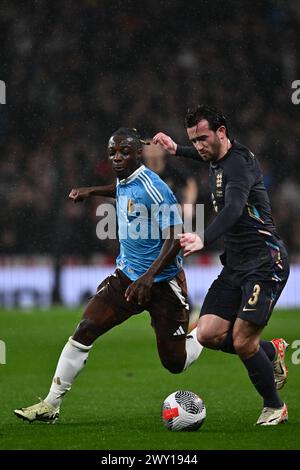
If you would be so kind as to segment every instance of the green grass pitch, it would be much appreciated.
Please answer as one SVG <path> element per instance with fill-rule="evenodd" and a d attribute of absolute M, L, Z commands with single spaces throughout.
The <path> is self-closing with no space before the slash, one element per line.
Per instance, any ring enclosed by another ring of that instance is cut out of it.
<path fill-rule="evenodd" d="M 289 421 L 286 425 L 263 428 L 253 426 L 262 408 L 261 400 L 251 385 L 243 365 L 237 357 L 219 352 L 204 350 L 198 361 L 185 374 L 173 375 L 163 369 L 158 359 L 154 336 L 147 313 L 137 316 L 98 339 L 90 355 L 86 368 L 77 379 L 71 392 L 65 397 L 59 421 L 54 425 L 39 423 L 24 423 L 13 415 L 14 408 L 33 404 L 47 393 L 59 354 L 68 337 L 73 331 L 81 316 L 80 310 L 72 311 L 57 307 L 47 311 L 22 312 L 18 311 L 0 311 L 0 339 L 5 341 L 7 350 L 7 363 L 0 366 L 1 400 L 0 449 L 56 449 L 159 450 L 244 449 L 300 449 L 300 408 L 299 401 L 300 379 L 300 365 L 294 365 L 291 360 L 293 349 L 287 352 L 287 363 L 290 371 L 289 380 L 281 395 L 288 405 Z M 166 396 L 178 389 L 195 391 L 204 399 L 207 409 L 207 418 L 200 431 L 189 433 L 173 433 L 165 429 L 160 418 L 161 405 Z M 300 338 L 299 311 L 276 311 L 264 333 L 265 340 L 282 335 L 291 343 Z"/>

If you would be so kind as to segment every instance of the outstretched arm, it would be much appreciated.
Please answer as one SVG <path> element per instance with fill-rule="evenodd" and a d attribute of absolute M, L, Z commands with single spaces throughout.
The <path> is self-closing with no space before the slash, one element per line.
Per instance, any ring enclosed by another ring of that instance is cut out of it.
<path fill-rule="evenodd" d="M 209 226 L 208 226 L 204 232 L 204 238 L 195 233 L 185 233 L 180 236 L 180 243 L 185 257 L 203 249 L 206 246 L 212 243 L 227 232 L 237 221 L 242 214 L 247 200 L 247 195 L 241 191 L 234 189 L 227 192 L 226 203 L 224 207 Z"/>
<path fill-rule="evenodd" d="M 115 198 L 116 196 L 116 183 L 111 183 L 113 184 L 102 186 L 86 187 L 76 188 L 72 189 L 70 193 L 69 194 L 69 198 L 73 200 L 75 202 L 80 202 L 85 200 L 92 196 L 99 196 Z"/>
<path fill-rule="evenodd" d="M 227 232 L 237 221 L 242 214 L 247 200 L 246 194 L 236 189 L 233 189 L 227 192 L 226 203 L 224 207 L 209 226 L 208 226 L 204 232 L 204 238 L 195 233 L 185 233 L 180 236 L 180 242 L 185 257 L 203 249 L 206 246 L 212 243 Z"/>
<path fill-rule="evenodd" d="M 183 146 L 179 145 L 171 139 L 171 137 L 161 132 L 159 132 L 153 137 L 153 141 L 155 144 L 159 144 L 169 153 L 176 156 L 181 156 L 195 160 L 202 161 L 195 147 L 191 146 Z"/>
<path fill-rule="evenodd" d="M 236 158 L 232 162 L 226 176 L 228 181 L 225 190 L 225 205 L 215 218 L 204 231 L 204 239 L 196 234 L 183 234 L 181 238 L 181 245 L 184 251 L 184 255 L 188 256 L 193 253 L 214 242 L 232 228 L 242 215 L 247 203 L 250 191 L 256 177 L 253 162 Z"/>
<path fill-rule="evenodd" d="M 239 189 L 235 188 L 231 188 L 226 192 L 225 203 L 224 207 L 215 218 L 208 226 L 204 232 L 204 242 L 205 246 L 209 245 L 215 241 L 231 229 L 241 216 L 247 202 L 249 192 Z"/>
<path fill-rule="evenodd" d="M 205 246 L 214 242 L 232 228 L 242 215 L 247 203 L 250 191 L 256 179 L 255 167 L 254 160 L 242 158 L 237 156 L 228 163 L 226 173 L 225 202 L 224 208 L 220 211 L 212 222 L 206 229 L 204 233 L 204 242 Z"/>
<path fill-rule="evenodd" d="M 154 277 L 166 268 L 174 259 L 180 250 L 181 248 L 179 239 L 175 239 L 175 236 L 182 232 L 182 225 L 178 225 L 174 226 L 168 227 L 168 238 L 165 239 L 159 255 L 146 272 L 128 287 L 125 293 L 126 300 L 129 301 L 136 297 L 139 305 L 150 300 L 150 292 L 154 281 Z"/>

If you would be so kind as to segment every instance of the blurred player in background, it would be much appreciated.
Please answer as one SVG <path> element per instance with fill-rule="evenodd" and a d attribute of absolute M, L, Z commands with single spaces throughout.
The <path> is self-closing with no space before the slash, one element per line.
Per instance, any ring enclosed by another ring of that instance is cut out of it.
<path fill-rule="evenodd" d="M 225 251 L 221 257 L 223 268 L 219 276 L 210 287 L 202 306 L 198 327 L 198 339 L 203 346 L 210 348 L 238 354 L 248 371 L 249 376 L 258 393 L 263 397 L 264 408 L 256 424 L 261 425 L 275 425 L 286 421 L 288 416 L 286 405 L 279 396 L 277 390 L 282 388 L 287 379 L 287 370 L 284 359 L 287 342 L 281 338 L 270 341 L 260 340 L 260 336 L 287 281 L 289 273 L 289 266 L 286 249 L 274 226 L 269 199 L 264 185 L 262 172 L 254 155 L 248 148 L 234 140 L 230 140 L 226 119 L 216 108 L 202 105 L 187 113 L 185 121 L 186 130 L 193 147 L 178 146 L 167 134 L 159 133 L 153 139 L 154 143 L 162 145 L 170 154 L 182 156 L 209 163 L 209 180 L 213 203 L 217 216 L 208 226 L 203 235 L 187 233 L 182 235 L 181 242 L 185 257 L 202 249 L 224 235 Z"/>
<path fill-rule="evenodd" d="M 163 147 L 154 144 L 151 139 L 146 139 L 147 144 L 143 149 L 143 160 L 146 166 L 159 175 L 162 180 L 170 187 L 182 207 L 182 211 L 185 221 L 188 219 L 192 220 L 194 215 L 194 205 L 197 201 L 198 195 L 198 186 L 196 180 L 191 171 L 182 165 L 177 167 L 171 163 L 166 151 Z"/>
<path fill-rule="evenodd" d="M 187 336 L 189 317 L 185 277 L 178 254 L 180 250 L 180 242 L 176 235 L 182 232 L 182 221 L 176 205 L 177 201 L 169 187 L 154 173 L 141 164 L 141 159 L 143 142 L 136 131 L 131 129 L 121 128 L 112 135 L 108 144 L 108 155 L 117 178 L 117 183 L 104 187 L 72 189 L 69 197 L 75 201 L 81 201 L 92 195 L 116 197 L 120 247 L 116 271 L 101 282 L 86 308 L 81 321 L 72 337 L 70 337 L 60 356 L 49 393 L 43 401 L 32 406 L 15 410 L 15 416 L 31 422 L 36 420 L 52 422 L 58 418 L 63 396 L 71 387 L 75 378 L 83 368 L 95 340 L 109 330 L 136 314 L 148 309 L 156 336 L 158 352 L 163 366 L 173 373 L 180 373 L 196 360 L 202 349 L 196 337 L 196 329 Z M 144 218 L 147 237 L 135 238 L 136 232 L 133 228 L 141 210 L 141 203 L 148 211 Z M 164 205 L 175 206 L 175 210 L 166 216 L 159 211 Z M 151 225 L 154 221 L 159 229 L 157 238 L 151 237 Z M 153 205 L 156 210 L 154 220 L 151 211 Z"/>

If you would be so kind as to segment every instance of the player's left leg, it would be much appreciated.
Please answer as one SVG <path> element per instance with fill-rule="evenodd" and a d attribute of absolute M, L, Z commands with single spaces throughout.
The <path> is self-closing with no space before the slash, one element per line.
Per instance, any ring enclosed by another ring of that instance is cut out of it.
<path fill-rule="evenodd" d="M 242 285 L 243 295 L 243 300 L 238 315 L 238 317 L 234 325 L 232 335 L 234 348 L 247 369 L 250 379 L 260 395 L 263 397 L 263 411 L 256 424 L 263 425 L 275 425 L 287 421 L 287 410 L 286 406 L 278 395 L 274 378 L 273 363 L 268 357 L 260 343 L 260 335 L 270 316 L 274 305 L 279 296 L 279 284 L 275 281 L 256 281 L 248 280 Z"/>
<path fill-rule="evenodd" d="M 152 295 L 149 307 L 149 311 L 152 321 L 152 325 L 155 331 L 158 351 L 162 365 L 172 373 L 180 373 L 192 364 L 199 356 L 203 348 L 197 339 L 197 327 L 187 335 L 190 313 L 188 304 L 185 277 L 182 270 L 177 277 L 168 282 L 163 282 L 155 284 L 152 289 Z"/>
<path fill-rule="evenodd" d="M 263 398 L 263 411 L 257 423 L 263 425 L 278 424 L 287 420 L 287 410 L 286 406 L 279 396 L 275 384 L 272 364 L 259 343 L 262 327 L 237 317 L 233 330 L 233 336 L 234 348 L 247 369 L 249 377 L 258 392 Z"/>
<path fill-rule="evenodd" d="M 28 421 L 33 421 L 38 420 L 42 421 L 53 422 L 58 418 L 60 406 L 66 392 L 70 390 L 74 381 L 84 367 L 93 343 L 97 338 L 115 326 L 123 322 L 131 316 L 140 312 L 144 309 L 133 302 L 127 302 L 124 295 L 127 288 L 131 281 L 118 270 L 114 274 L 105 279 L 98 288 L 96 293 L 89 302 L 85 310 L 81 321 L 72 337 L 70 337 L 63 349 L 58 361 L 55 373 L 49 392 L 45 399 L 39 403 L 32 406 L 15 410 L 15 415 Z"/>
<path fill-rule="evenodd" d="M 282 338 L 274 338 L 271 342 L 275 350 L 275 354 L 272 360 L 275 382 L 277 390 L 281 390 L 287 381 L 288 374 L 288 370 L 285 361 L 285 354 L 288 347 L 288 343 Z M 275 307 L 287 282 L 290 272 L 289 262 L 287 258 L 283 258 L 278 261 L 275 268 L 275 274 L 277 281 L 278 279 L 277 285 L 274 289 L 274 293 L 270 309 L 270 315 Z"/>
<path fill-rule="evenodd" d="M 275 262 L 269 275 L 269 281 L 247 281 L 243 283 L 241 287 L 242 295 L 238 317 L 255 322 L 262 326 L 266 325 L 277 302 L 287 282 L 289 275 L 289 263 L 287 257 L 282 257 Z M 285 362 L 285 353 L 289 344 L 282 338 L 276 338 L 270 341 L 260 339 L 260 345 L 268 357 L 272 364 L 276 387 L 278 390 L 282 389 L 287 380 L 288 372 Z M 225 337 L 221 346 L 222 351 L 235 354 L 236 352 L 233 345 L 232 329 L 230 329 Z"/>

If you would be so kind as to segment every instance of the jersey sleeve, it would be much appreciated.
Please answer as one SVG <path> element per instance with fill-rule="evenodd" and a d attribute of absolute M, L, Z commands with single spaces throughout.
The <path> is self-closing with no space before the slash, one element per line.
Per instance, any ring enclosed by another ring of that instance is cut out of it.
<path fill-rule="evenodd" d="M 176 156 L 179 156 L 184 157 L 198 161 L 202 161 L 200 156 L 199 155 L 197 150 L 192 146 L 185 146 L 177 145 Z"/>
<path fill-rule="evenodd" d="M 244 193 L 248 196 L 251 188 L 255 182 L 256 177 L 255 168 L 255 159 L 250 157 L 246 159 L 245 157 L 236 155 L 236 157 L 232 158 L 228 163 L 225 170 L 226 184 L 226 190 L 225 197 L 228 190 L 235 189 L 239 190 Z"/>
<path fill-rule="evenodd" d="M 205 246 L 212 243 L 227 232 L 237 221 L 242 214 L 248 199 L 251 188 L 255 182 L 255 165 L 252 159 L 247 160 L 246 158 L 237 156 L 228 161 L 225 173 L 226 182 L 225 189 L 225 206 L 216 217 L 213 221 L 206 229 L 204 233 L 204 242 Z"/>

